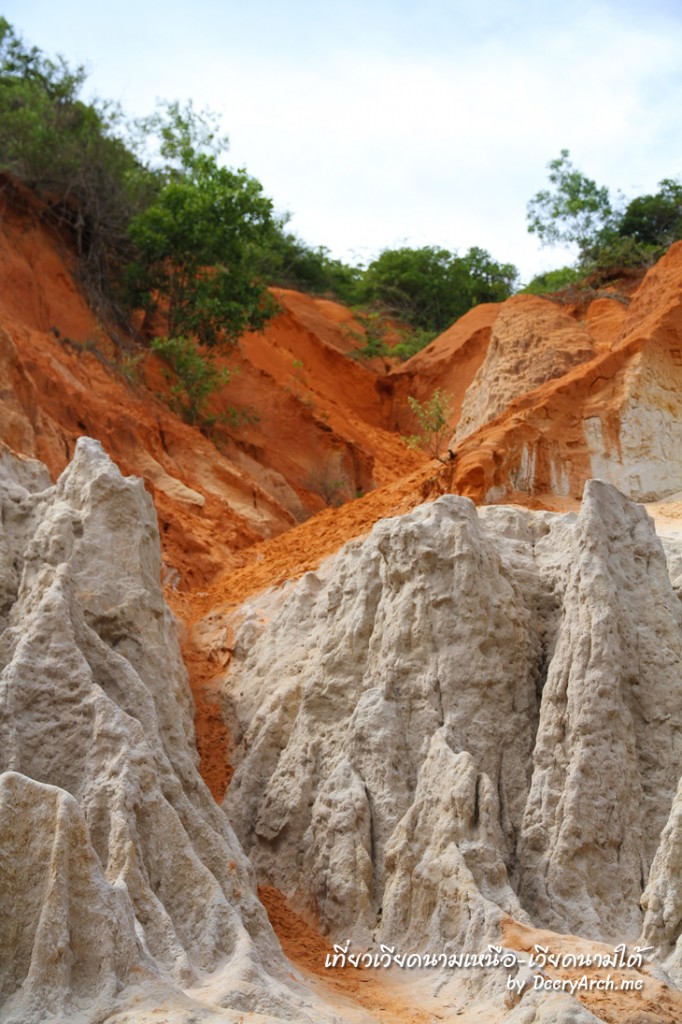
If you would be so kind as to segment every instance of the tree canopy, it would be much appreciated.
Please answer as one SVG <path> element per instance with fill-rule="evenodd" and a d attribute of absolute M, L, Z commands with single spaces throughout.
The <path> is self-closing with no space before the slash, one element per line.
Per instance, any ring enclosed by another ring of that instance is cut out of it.
<path fill-rule="evenodd" d="M 543 245 L 572 245 L 577 247 L 578 256 L 574 273 L 607 276 L 627 267 L 645 266 L 653 262 L 675 241 L 682 239 L 682 185 L 671 179 L 660 181 L 658 193 L 633 198 L 627 204 L 621 195 L 614 201 L 606 186 L 601 186 L 573 166 L 568 149 L 562 149 L 559 157 L 548 164 L 551 189 L 541 190 L 528 202 L 527 213 L 528 232 L 537 234 Z M 536 291 L 542 284 L 537 278 L 529 287 Z"/>
<path fill-rule="evenodd" d="M 386 249 L 368 265 L 359 288 L 364 302 L 376 302 L 383 306 L 389 314 L 413 327 L 440 333 L 477 303 L 505 299 L 511 292 L 519 272 L 510 264 L 497 264 L 484 249 L 471 248 L 464 257 L 435 246 L 416 248 Z"/>
<path fill-rule="evenodd" d="M 139 159 L 125 139 L 123 116 L 116 105 L 102 102 L 84 103 L 80 97 L 86 75 L 82 66 L 70 68 L 61 56 L 51 61 L 35 47 L 27 47 L 5 19 L 0 17 L 0 166 L 46 198 L 51 219 L 71 235 L 78 253 L 82 280 L 94 300 L 113 299 L 114 283 L 132 251 L 128 230 L 130 218 L 147 204 L 157 189 L 156 176 Z"/>
<path fill-rule="evenodd" d="M 619 222 L 618 231 L 621 236 L 634 238 L 637 242 L 649 245 L 666 247 L 682 237 L 682 184 L 670 179 L 664 179 L 659 184 L 659 191 L 652 195 L 646 195 L 634 198 L 627 206 Z"/>
<path fill-rule="evenodd" d="M 598 185 L 573 166 L 568 149 L 562 149 L 559 157 L 549 162 L 549 180 L 553 188 L 539 191 L 528 203 L 528 232 L 538 234 L 542 245 L 571 244 L 577 245 L 581 257 L 585 255 L 595 240 L 612 222 L 614 212 L 607 187 Z"/>
<path fill-rule="evenodd" d="M 217 154 L 226 148 L 226 140 L 214 138 L 203 117 L 188 107 L 183 110 L 171 103 L 160 121 L 161 153 L 169 162 L 162 171 L 163 185 L 153 201 L 131 220 L 129 231 L 137 253 L 127 272 L 134 301 L 149 308 L 162 308 L 167 315 L 169 336 L 192 334 L 205 344 L 214 344 L 219 340 L 234 341 L 246 330 L 260 329 L 276 308 L 263 280 L 258 277 L 259 254 L 274 230 L 272 201 L 265 196 L 261 184 L 243 169 L 231 170 L 218 164 Z"/>

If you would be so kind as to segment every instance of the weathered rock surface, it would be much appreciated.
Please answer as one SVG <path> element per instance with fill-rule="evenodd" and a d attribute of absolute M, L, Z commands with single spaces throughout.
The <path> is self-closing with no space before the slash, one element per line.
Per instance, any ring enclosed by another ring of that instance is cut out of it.
<path fill-rule="evenodd" d="M 664 962 L 665 968 L 678 984 L 682 984 L 682 783 L 681 779 L 651 870 L 648 883 L 641 900 L 645 915 L 641 943 L 653 947 L 656 953 Z"/>
<path fill-rule="evenodd" d="M 98 438 L 123 472 L 141 476 L 153 497 L 162 523 L 161 541 L 167 570 L 181 590 L 204 586 L 216 573 L 242 562 L 240 552 L 258 540 L 278 535 L 326 504 L 331 486 L 334 501 L 397 479 L 422 464 L 424 456 L 410 451 L 389 428 L 375 372 L 344 354 L 361 344 L 351 336 L 359 326 L 350 311 L 331 302 L 277 289 L 275 296 L 282 309 L 263 334 L 245 335 L 238 348 L 216 356 L 235 371 L 228 386 L 212 397 L 210 413 L 216 420 L 210 439 L 186 423 L 159 396 L 171 397 L 162 362 L 115 331 L 116 346 L 75 284 L 76 255 L 46 226 L 50 219 L 42 202 L 24 186 L 0 173 L 4 209 L 0 226 L 0 440 L 16 451 L 44 461 L 54 480 L 70 461 L 79 435 Z"/>
<path fill-rule="evenodd" d="M 612 487 L 595 481 L 587 488 L 571 551 L 570 574 L 563 595 L 563 614 L 543 695 L 534 756 L 534 773 L 519 844 L 520 890 L 524 904 L 534 907 L 540 921 L 558 930 L 611 938 L 636 939 L 642 924 L 639 902 L 677 784 L 682 760 L 682 610 L 670 587 L 664 554 L 643 508 L 615 499 Z"/>
<path fill-rule="evenodd" d="M 507 408 L 515 398 L 549 380 L 562 376 L 575 365 L 590 360 L 595 354 L 595 345 L 586 326 L 563 312 L 552 301 L 529 295 L 519 295 L 505 302 L 495 320 L 486 356 L 466 393 L 455 435 L 456 444 Z"/>
<path fill-rule="evenodd" d="M 252 872 L 227 821 L 199 777 L 193 740 L 192 705 L 173 620 L 164 602 L 159 584 L 160 550 L 154 510 L 140 480 L 123 478 L 96 441 L 81 439 L 72 463 L 54 486 L 47 486 L 45 470 L 29 460 L 14 460 L 5 453 L 0 464 L 1 521 L 0 538 L 0 773 L 0 1013 L 3 1021 L 25 1024 L 84 1013 L 83 1020 L 98 1020 L 122 1005 L 131 984 L 152 983 L 166 998 L 219 972 L 222 979 L 212 997 L 236 1008 L 294 1017 L 297 999 L 283 982 L 288 968 L 255 891 Z"/>
<path fill-rule="evenodd" d="M 241 610 L 228 686 L 237 769 L 226 803 L 261 878 L 278 886 L 336 939 L 437 953 L 478 951 L 501 939 L 503 918 L 606 937 L 640 934 L 638 903 L 646 880 L 644 936 L 677 971 L 679 808 L 673 801 L 678 779 L 681 690 L 681 604 L 670 586 L 664 556 L 646 515 L 605 484 L 592 483 L 579 517 L 501 507 L 476 510 L 470 501 L 450 495 L 400 518 L 386 520 L 299 582 L 265 594 Z M 222 810 L 212 801 L 197 772 L 189 694 L 172 618 L 161 597 L 159 544 L 153 507 L 139 480 L 123 478 L 96 442 L 83 438 L 73 462 L 53 487 L 41 465 L 0 452 L 0 1016 L 4 1022 L 151 1020 L 161 1007 L 170 1021 L 211 1020 L 369 1020 L 362 1011 L 333 1008 L 292 975 L 255 893 L 254 874 Z M 449 982 L 453 1007 L 484 1001 L 494 1021 L 590 1021 L 594 1017 L 572 997 L 530 991 L 509 1004 L 504 971 L 476 971 Z M 438 975 L 422 978 L 431 994 Z"/>
<path fill-rule="evenodd" d="M 470 436 L 463 436 L 465 418 L 452 443 L 457 445 L 456 479 L 449 486 L 481 502 L 515 501 L 523 494 L 548 503 L 551 496 L 579 499 L 586 479 L 598 477 L 611 483 L 633 500 L 651 502 L 682 490 L 682 243 L 676 243 L 647 274 L 626 305 L 607 299 L 619 311 L 617 316 L 598 309 L 575 326 L 595 341 L 594 357 L 564 370 L 560 376 L 548 374 L 543 384 L 538 376 L 533 390 L 528 390 L 531 378 L 522 374 L 516 382 L 506 366 L 502 386 L 481 366 L 479 398 L 473 384 L 467 395 L 467 406 L 478 410 L 465 432 L 478 423 L 484 424 Z M 539 360 L 555 361 L 554 348 L 561 349 L 561 329 L 555 339 L 551 332 L 537 350 Z M 497 331 L 518 300 L 513 299 L 504 304 L 492 330 Z M 524 322 L 518 305 L 519 321 L 509 323 L 512 333 L 523 334 Z M 490 399 L 500 416 L 488 424 Z M 497 392 L 507 407 L 498 409 Z M 494 358 L 492 341 L 486 363 Z M 532 349 L 527 355 L 530 367 L 535 353 Z"/>
<path fill-rule="evenodd" d="M 156 977 L 157 972 L 137 937 L 131 903 L 121 885 L 109 884 L 90 841 L 87 825 L 77 801 L 62 789 L 36 782 L 13 771 L 0 774 L 0 966 L 0 1011 L 3 1020 L 43 1020 L 49 1015 L 67 1014 L 75 1005 L 88 1006 L 95 1012 L 106 1010 L 125 986 Z"/>
<path fill-rule="evenodd" d="M 400 518 L 386 520 L 299 581 L 246 603 L 239 613 L 225 693 L 236 771 L 224 804 L 260 878 L 278 887 L 336 937 L 421 949 L 475 949 L 497 937 L 500 914 L 597 939 L 637 938 L 642 926 L 640 901 L 677 786 L 682 752 L 682 606 L 672 590 L 662 549 L 647 514 L 605 483 L 589 483 L 579 517 L 501 507 L 476 510 L 469 500 L 449 495 Z"/>

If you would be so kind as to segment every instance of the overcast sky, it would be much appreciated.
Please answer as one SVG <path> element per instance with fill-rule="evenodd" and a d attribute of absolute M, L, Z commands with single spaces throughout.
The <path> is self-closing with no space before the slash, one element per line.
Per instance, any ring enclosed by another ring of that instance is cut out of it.
<path fill-rule="evenodd" d="M 72 0 L 6 0 L 1 11 L 27 42 L 89 68 L 88 91 L 119 101 L 131 115 L 150 113 L 157 98 L 186 100 L 218 112 L 231 144 L 227 162 L 255 174 L 279 210 L 293 213 L 291 227 L 310 244 L 326 246 L 337 256 L 365 261 L 387 246 L 436 244 L 462 252 L 475 244 L 520 267 L 524 277 L 568 262 L 565 253 L 542 250 L 526 230 L 526 202 L 546 184 L 547 162 L 568 147 L 575 165 L 600 183 L 631 196 L 654 190 L 660 178 L 682 176 L 682 2 L 673 0 L 565 0 L 561 6 L 548 0 L 466 0 L 328 0 L 192 0 L 119 0 L 101 7 Z"/>

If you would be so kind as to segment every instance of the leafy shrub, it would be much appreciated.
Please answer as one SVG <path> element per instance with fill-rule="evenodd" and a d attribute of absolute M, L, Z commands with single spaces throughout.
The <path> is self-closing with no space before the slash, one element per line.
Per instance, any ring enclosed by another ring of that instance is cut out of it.
<path fill-rule="evenodd" d="M 351 483 L 346 473 L 335 465 L 334 460 L 330 459 L 322 465 L 317 466 L 310 474 L 306 482 L 306 486 L 321 497 L 328 507 L 338 507 L 351 497 Z"/>
<path fill-rule="evenodd" d="M 362 332 L 346 326 L 342 329 L 355 340 L 362 346 L 349 354 L 355 359 L 369 359 L 379 357 L 390 357 L 393 353 L 386 341 L 388 325 L 386 316 L 380 310 L 366 310 L 356 309 L 353 311 L 355 320 L 362 326 Z"/>
<path fill-rule="evenodd" d="M 233 343 L 244 331 L 261 329 L 277 308 L 263 281 L 257 278 L 257 249 L 269 235 L 273 225 L 271 201 L 263 194 L 262 185 L 243 170 L 231 170 L 218 165 L 217 153 L 226 146 L 224 139 L 215 143 L 202 117 L 188 107 L 183 111 L 174 103 L 156 123 L 161 139 L 161 154 L 169 161 L 164 174 L 164 185 L 153 203 L 131 220 L 130 233 L 138 254 L 127 270 L 131 299 L 150 309 L 161 309 L 168 319 L 168 334 L 172 337 L 194 334 L 203 344 L 213 345 L 222 339 Z M 207 145 L 212 151 L 201 151 Z"/>
<path fill-rule="evenodd" d="M 151 346 L 152 350 L 158 353 L 170 367 L 177 380 L 171 389 L 178 410 L 188 423 L 196 426 L 204 417 L 208 401 L 212 394 L 229 382 L 232 374 L 225 368 L 218 368 L 210 355 L 203 355 L 193 340 L 184 336 L 153 339 Z"/>
<path fill-rule="evenodd" d="M 408 396 L 408 403 L 418 422 L 421 432 L 416 435 L 411 435 L 403 438 L 408 448 L 421 448 L 434 458 L 442 462 L 446 461 L 442 454 L 446 442 L 451 431 L 449 424 L 453 409 L 451 397 L 443 389 L 437 388 L 426 402 L 421 403 L 413 396 Z"/>
<path fill-rule="evenodd" d="M 261 276 L 273 284 L 319 295 L 330 294 L 343 302 L 353 306 L 358 300 L 358 290 L 363 271 L 358 267 L 353 267 L 331 257 L 327 248 L 320 246 L 312 248 L 292 233 L 284 231 L 286 217 L 274 225 L 273 231 L 263 244 L 258 259 L 258 269 Z"/>
<path fill-rule="evenodd" d="M 584 275 L 578 270 L 572 267 L 567 266 L 554 270 L 545 272 L 535 277 L 523 288 L 521 292 L 537 295 L 551 294 L 579 284 Z"/>
<path fill-rule="evenodd" d="M 645 268 L 652 265 L 666 248 L 637 241 L 634 237 L 609 232 L 602 237 L 591 252 L 587 254 L 582 265 L 582 273 L 588 276 L 589 282 L 593 285 L 603 284 L 611 279 L 623 276 L 623 273 L 638 268 Z"/>
<path fill-rule="evenodd" d="M 63 58 L 47 59 L 37 47 L 28 48 L 5 19 L 0 17 L 0 166 L 47 199 L 49 218 L 71 237 L 79 258 L 81 279 L 92 301 L 122 315 L 115 285 L 122 267 L 133 254 L 127 230 L 130 218 L 148 203 L 158 187 L 155 174 L 143 165 L 121 136 L 125 129 L 119 107 L 103 102 L 84 103 L 79 97 L 86 77 L 83 67 L 70 68 Z"/>
<path fill-rule="evenodd" d="M 442 248 L 428 246 L 417 249 L 405 248 L 384 251 L 366 268 L 359 291 L 364 302 L 379 304 L 389 316 L 422 330 L 439 333 L 479 302 L 498 301 L 510 296 L 518 272 L 511 264 L 496 264 L 485 250 L 473 247 L 463 258 Z"/>
<path fill-rule="evenodd" d="M 426 347 L 438 336 L 437 332 L 424 329 L 417 328 L 410 330 L 401 332 L 400 341 L 390 350 L 390 354 L 401 361 L 405 361 L 411 358 Z"/>
<path fill-rule="evenodd" d="M 144 353 L 129 353 L 120 357 L 115 364 L 117 369 L 128 383 L 134 386 L 140 385 L 143 381 L 143 369 Z"/>

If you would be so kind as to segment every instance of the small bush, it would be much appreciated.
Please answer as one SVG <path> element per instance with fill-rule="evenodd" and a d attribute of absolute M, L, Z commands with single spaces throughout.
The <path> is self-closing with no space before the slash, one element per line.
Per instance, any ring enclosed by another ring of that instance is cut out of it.
<path fill-rule="evenodd" d="M 188 423 L 195 425 L 204 418 L 208 401 L 212 394 L 228 383 L 231 377 L 229 370 L 217 367 L 210 356 L 202 354 L 191 339 L 184 336 L 154 339 L 151 344 L 152 350 L 158 353 L 170 367 L 177 379 L 171 390 L 178 410 Z"/>
<path fill-rule="evenodd" d="M 344 503 L 352 494 L 351 483 L 346 473 L 337 467 L 330 460 L 323 465 L 316 467 L 311 473 L 307 481 L 306 486 L 321 497 L 328 507 L 337 507 Z"/>
<path fill-rule="evenodd" d="M 537 295 L 545 295 L 554 293 L 579 284 L 584 276 L 581 271 L 569 266 L 560 268 L 542 273 L 534 278 L 522 289 L 522 293 Z"/>
<path fill-rule="evenodd" d="M 386 340 L 391 328 L 394 334 L 396 329 L 381 311 L 361 312 L 355 310 L 354 316 L 364 329 L 364 335 L 346 326 L 346 333 L 356 340 L 364 343 L 362 347 L 349 354 L 355 359 L 370 359 L 376 357 L 397 359 L 402 362 L 407 360 L 427 346 L 438 336 L 438 332 L 417 328 L 405 328 L 399 331 L 399 342 L 391 346 Z"/>
<path fill-rule="evenodd" d="M 449 423 L 452 412 L 452 399 L 443 389 L 437 388 L 426 402 L 422 403 L 412 396 L 408 396 L 408 403 L 418 422 L 422 433 L 415 435 L 410 435 L 403 438 L 408 448 L 420 448 L 443 463 L 447 460 L 441 455 L 451 430 Z"/>
<path fill-rule="evenodd" d="M 429 345 L 438 336 L 438 332 L 417 328 L 401 332 L 400 342 L 390 350 L 389 354 L 401 361 L 406 361 Z"/>
<path fill-rule="evenodd" d="M 130 354 L 120 357 L 116 363 L 116 367 L 121 374 L 128 383 L 135 386 L 139 385 L 143 383 L 143 369 L 144 353 L 138 353 L 136 354 Z"/>
<path fill-rule="evenodd" d="M 362 343 L 362 347 L 350 353 L 351 358 L 358 360 L 379 357 L 388 357 L 393 354 L 386 342 L 387 323 L 386 318 L 381 311 L 363 311 L 354 309 L 354 317 L 364 330 L 358 331 L 346 325 L 343 329 L 345 333 L 356 341 Z"/>

